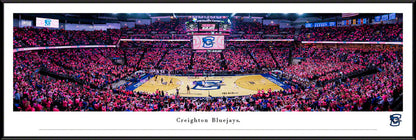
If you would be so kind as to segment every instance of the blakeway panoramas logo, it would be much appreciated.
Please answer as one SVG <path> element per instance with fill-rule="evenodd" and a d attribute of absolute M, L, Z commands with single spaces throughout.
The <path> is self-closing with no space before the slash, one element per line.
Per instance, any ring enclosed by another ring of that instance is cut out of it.
<path fill-rule="evenodd" d="M 390 121 L 391 119 L 390 126 L 391 126 L 395 127 L 400 125 L 401 119 L 401 114 L 394 114 L 390 115 Z"/>
<path fill-rule="evenodd" d="M 209 80 L 203 81 L 204 80 L 200 81 L 195 81 L 193 82 L 195 86 L 191 89 L 198 90 L 215 90 L 220 89 L 221 85 L 222 85 L 222 81 L 220 80 Z"/>
<path fill-rule="evenodd" d="M 215 37 L 209 36 L 207 37 L 202 38 L 203 42 L 203 47 L 206 48 L 212 48 L 213 47 L 215 42 L 214 43 Z"/>

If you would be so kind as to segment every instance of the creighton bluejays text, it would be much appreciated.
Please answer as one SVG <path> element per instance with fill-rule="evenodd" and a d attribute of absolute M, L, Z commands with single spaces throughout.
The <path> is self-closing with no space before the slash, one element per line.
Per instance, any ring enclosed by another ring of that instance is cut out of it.
<path fill-rule="evenodd" d="M 219 123 L 226 124 L 235 124 L 240 123 L 240 120 L 238 119 L 223 118 L 213 117 L 211 119 L 207 119 L 195 118 L 182 118 L 178 117 L 177 119 L 176 117 L 176 122 L 179 123 L 195 124 L 212 123 L 216 123 L 221 124 Z"/>

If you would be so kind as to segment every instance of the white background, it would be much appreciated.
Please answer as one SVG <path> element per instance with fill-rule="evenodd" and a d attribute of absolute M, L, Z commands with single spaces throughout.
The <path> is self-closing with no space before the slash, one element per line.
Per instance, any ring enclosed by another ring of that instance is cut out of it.
<path fill-rule="evenodd" d="M 4 3 L 4 10 L 5 64 L 4 115 L 5 136 L 166 136 L 170 135 L 181 136 L 309 136 L 412 136 L 412 130 L 412 33 L 412 4 L 367 4 L 269 4 L 265 3 L 259 4 L 255 3 L 245 4 L 109 4 L 43 4 L 39 3 L 33 4 L 18 4 Z M 398 112 L 151 112 L 63 112 L 13 112 L 12 101 L 12 87 L 13 79 L 12 69 L 13 61 L 12 57 L 13 13 L 84 13 L 90 13 L 202 13 L 206 12 L 229 13 L 321 13 L 404 13 L 403 27 L 404 41 L 404 112 Z M 174 120 L 178 117 L 185 118 L 189 117 L 208 118 L 214 117 L 239 119 L 241 123 L 233 125 L 213 124 L 179 124 Z M 398 127 L 389 127 L 389 116 L 395 113 L 402 113 L 402 124 Z M 41 129 L 105 129 L 103 130 L 56 130 L 50 131 Z M 164 130 L 138 130 L 140 129 L 166 129 Z M 133 129 L 131 130 L 108 130 L 110 129 Z M 245 130 L 223 130 L 225 129 L 247 129 Z M 167 129 L 188 129 L 186 130 L 165 130 Z M 356 130 L 358 129 L 369 129 L 367 130 Z M 349 129 L 343 131 L 339 129 Z"/>

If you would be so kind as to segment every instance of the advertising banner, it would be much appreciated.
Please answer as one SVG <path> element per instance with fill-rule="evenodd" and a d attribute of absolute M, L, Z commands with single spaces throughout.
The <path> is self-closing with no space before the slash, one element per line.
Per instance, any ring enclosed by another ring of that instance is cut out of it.
<path fill-rule="evenodd" d="M 59 21 L 58 19 L 54 19 L 44 18 L 36 17 L 36 27 L 44 27 L 55 28 L 59 28 Z"/>

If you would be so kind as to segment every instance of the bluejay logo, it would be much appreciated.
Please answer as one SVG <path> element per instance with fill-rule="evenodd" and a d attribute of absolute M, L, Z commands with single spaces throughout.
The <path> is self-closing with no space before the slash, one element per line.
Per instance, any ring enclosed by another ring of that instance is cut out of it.
<path fill-rule="evenodd" d="M 213 47 L 215 42 L 214 43 L 215 37 L 209 36 L 207 37 L 202 38 L 203 42 L 203 47 L 205 48 L 209 48 Z"/>
<path fill-rule="evenodd" d="M 45 19 L 45 26 L 50 26 L 51 24 L 51 20 L 49 19 Z"/>
<path fill-rule="evenodd" d="M 222 81 L 220 80 L 208 80 L 204 81 L 196 81 L 192 82 L 196 85 L 191 89 L 198 90 L 215 90 L 220 89 Z"/>
<path fill-rule="evenodd" d="M 401 120 L 401 114 L 392 114 L 394 115 L 390 115 L 390 119 L 391 121 L 390 126 L 395 126 L 393 127 L 398 126 L 399 126 L 401 121 L 400 118 Z"/>

